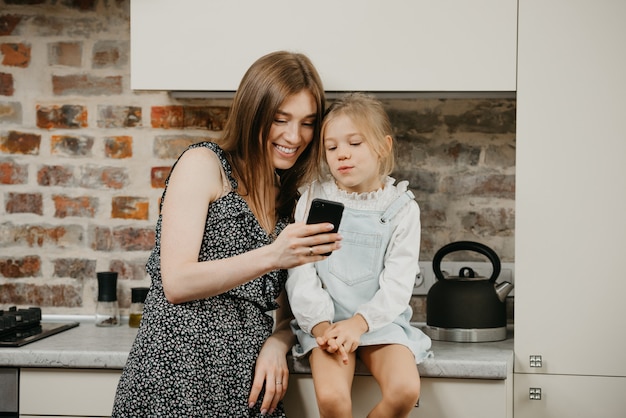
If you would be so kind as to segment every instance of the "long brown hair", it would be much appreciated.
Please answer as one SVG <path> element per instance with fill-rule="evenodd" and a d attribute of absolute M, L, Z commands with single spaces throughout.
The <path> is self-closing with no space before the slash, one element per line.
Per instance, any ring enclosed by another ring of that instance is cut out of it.
<path fill-rule="evenodd" d="M 324 90 L 318 73 L 308 57 L 300 53 L 277 51 L 259 58 L 246 72 L 235 95 L 220 145 L 227 153 L 236 177 L 248 196 L 247 201 L 261 225 L 268 233 L 272 232 L 279 217 L 293 218 L 293 212 L 298 195 L 298 187 L 311 179 L 316 169 L 319 153 L 319 142 L 322 119 L 325 106 Z M 291 168 L 279 172 L 275 172 L 266 142 L 277 111 L 286 98 L 303 90 L 308 90 L 312 95 L 317 106 L 313 138 L 310 144 Z M 280 176 L 280 191 L 277 199 L 275 198 L 274 187 L 276 175 Z"/>

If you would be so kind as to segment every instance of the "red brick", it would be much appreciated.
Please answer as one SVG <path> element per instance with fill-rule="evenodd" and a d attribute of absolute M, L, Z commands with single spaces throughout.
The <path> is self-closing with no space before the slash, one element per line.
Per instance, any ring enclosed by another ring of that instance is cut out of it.
<path fill-rule="evenodd" d="M 89 231 L 90 241 L 90 248 L 96 251 L 111 251 L 113 248 L 113 237 L 111 229 L 107 227 L 101 226 L 92 226 Z"/>
<path fill-rule="evenodd" d="M 96 198 L 87 196 L 73 197 L 62 195 L 55 195 L 52 197 L 55 207 L 55 212 L 54 216 L 57 218 L 74 217 L 79 217 L 94 218 L 98 205 L 98 201 Z"/>
<path fill-rule="evenodd" d="M 92 67 L 97 69 L 106 68 L 122 68 L 128 64 L 129 56 L 129 42 L 113 41 L 106 40 L 96 42 L 93 48 Z"/>
<path fill-rule="evenodd" d="M 67 7 L 72 8 L 83 11 L 94 11 L 96 10 L 97 0 L 72 0 L 74 1 L 70 1 L 63 3 Z"/>
<path fill-rule="evenodd" d="M 122 159 L 131 158 L 133 154 L 133 140 L 131 136 L 117 136 L 113 137 L 109 137 L 105 138 L 105 147 L 104 151 L 106 157 L 114 159 Z"/>
<path fill-rule="evenodd" d="M 0 284 L 0 303 L 5 304 L 47 307 L 59 307 L 74 308 L 82 306 L 82 299 L 83 287 L 81 283 L 52 285 L 48 284 L 10 283 Z"/>
<path fill-rule="evenodd" d="M 146 220 L 149 218 L 149 202 L 146 198 L 125 196 L 120 196 L 112 198 L 112 205 L 111 218 L 127 219 Z"/>
<path fill-rule="evenodd" d="M 97 124 L 99 128 L 124 128 L 141 126 L 142 118 L 142 111 L 141 107 L 135 106 L 98 106 L 98 119 Z"/>
<path fill-rule="evenodd" d="M 0 15 L 0 36 L 8 36 L 13 34 L 13 32 L 22 19 L 22 17 L 17 15 Z"/>
<path fill-rule="evenodd" d="M 83 128 L 88 126 L 87 119 L 88 116 L 86 107 L 78 105 L 44 106 L 37 105 L 37 127 L 45 129 L 51 129 L 56 128 L 60 129 L 73 128 Z"/>
<path fill-rule="evenodd" d="M 223 131 L 230 109 L 229 107 L 209 106 L 184 106 L 184 128 L 200 128 L 215 131 Z"/>
<path fill-rule="evenodd" d="M 70 187 L 76 185 L 76 180 L 74 176 L 74 172 L 72 167 L 60 166 L 43 166 L 38 170 L 37 177 L 37 181 L 40 186 L 63 186 Z"/>
<path fill-rule="evenodd" d="M 154 128 L 162 128 L 166 129 L 173 128 L 182 128 L 184 125 L 184 111 L 183 106 L 153 106 L 151 110 L 151 126 Z"/>
<path fill-rule="evenodd" d="M 62 155 L 75 157 L 92 156 L 92 149 L 94 141 L 93 137 L 85 136 L 51 135 L 51 154 L 56 155 Z"/>
<path fill-rule="evenodd" d="M 13 154 L 23 154 L 38 155 L 41 139 L 41 135 L 20 132 L 14 131 L 10 131 L 7 137 L 0 137 L 0 151 Z"/>
<path fill-rule="evenodd" d="M 0 45 L 0 51 L 4 56 L 2 63 L 3 65 L 16 67 L 27 68 L 30 62 L 31 50 L 31 46 L 21 43 L 4 43 Z"/>
<path fill-rule="evenodd" d="M 118 272 L 118 278 L 122 280 L 142 280 L 146 278 L 146 274 L 145 267 L 146 261 L 144 257 L 139 259 L 130 261 L 128 260 L 123 260 L 119 259 L 113 260 L 109 263 L 109 270 Z"/>
<path fill-rule="evenodd" d="M 90 279 L 96 277 L 96 260 L 76 258 L 61 258 L 53 260 L 54 270 L 53 276 L 63 278 L 67 277 L 77 279 Z"/>
<path fill-rule="evenodd" d="M 142 228 L 124 227 L 112 229 L 104 226 L 92 226 L 89 231 L 90 241 L 90 247 L 96 251 L 149 251 L 153 248 L 155 240 L 155 231 L 154 227 L 146 228 Z"/>
<path fill-rule="evenodd" d="M 22 124 L 22 107 L 20 102 L 4 102 L 0 104 L 0 123 L 18 124 Z"/>
<path fill-rule="evenodd" d="M 173 135 L 169 136 L 158 136 L 154 143 L 154 156 L 163 159 L 175 159 L 189 146 L 195 143 L 210 140 L 212 139 L 208 137 L 198 137 L 186 135 Z"/>
<path fill-rule="evenodd" d="M 81 67 L 82 63 L 82 42 L 57 42 L 48 45 L 48 63 L 51 65 L 59 65 L 73 67 Z"/>
<path fill-rule="evenodd" d="M 0 72 L 0 95 L 5 96 L 13 96 L 14 92 L 13 74 Z"/>
<path fill-rule="evenodd" d="M 82 187 L 100 189 L 104 188 L 109 189 L 121 189 L 129 184 L 129 178 L 125 168 L 121 167 L 110 167 L 89 166 L 85 167 L 82 167 L 80 176 L 79 185 Z"/>
<path fill-rule="evenodd" d="M 10 258 L 4 257 L 0 258 L 0 274 L 7 278 L 37 277 L 41 275 L 41 261 L 39 257 L 34 255 L 32 256 L 27 256 L 20 258 Z"/>
<path fill-rule="evenodd" d="M 114 95 L 123 93 L 122 84 L 122 76 L 112 76 L 100 77 L 81 74 L 79 75 L 68 75 L 64 76 L 52 75 L 52 81 L 53 93 L 56 95 Z"/>
<path fill-rule="evenodd" d="M 10 160 L 4 160 L 0 162 L 0 184 L 26 184 L 28 180 L 28 170 L 27 165 L 23 165 L 17 164 Z"/>
<path fill-rule="evenodd" d="M 3 238 L 6 242 L 10 242 L 16 247 L 38 247 L 49 246 L 63 248 L 75 247 L 84 245 L 85 238 L 84 227 L 77 225 L 64 225 L 51 227 L 43 225 L 16 225 L 5 223 L 3 226 Z"/>
<path fill-rule="evenodd" d="M 32 213 L 40 215 L 43 215 L 43 201 L 41 193 L 18 193 L 8 192 L 5 198 L 5 208 L 7 213 Z"/>
<path fill-rule="evenodd" d="M 113 249 L 124 251 L 148 251 L 152 249 L 154 245 L 155 235 L 155 231 L 153 227 L 149 228 L 134 228 L 117 228 L 112 231 L 113 245 Z"/>
<path fill-rule="evenodd" d="M 151 172 L 151 184 L 152 188 L 164 188 L 166 180 L 171 170 L 171 166 L 167 166 L 165 167 L 152 167 Z"/>

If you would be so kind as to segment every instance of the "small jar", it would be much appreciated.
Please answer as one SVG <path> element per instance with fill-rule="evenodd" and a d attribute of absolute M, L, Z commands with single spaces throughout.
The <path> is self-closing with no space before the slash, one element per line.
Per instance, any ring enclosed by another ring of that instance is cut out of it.
<path fill-rule="evenodd" d="M 149 288 L 144 287 L 131 288 L 131 302 L 129 317 L 129 326 L 134 328 L 138 328 L 140 324 L 142 318 L 145 300 L 148 294 Z"/>
<path fill-rule="evenodd" d="M 98 286 L 98 299 L 96 307 L 95 325 L 101 327 L 110 327 L 120 325 L 121 321 L 118 302 L 117 299 L 117 272 L 97 272 Z"/>

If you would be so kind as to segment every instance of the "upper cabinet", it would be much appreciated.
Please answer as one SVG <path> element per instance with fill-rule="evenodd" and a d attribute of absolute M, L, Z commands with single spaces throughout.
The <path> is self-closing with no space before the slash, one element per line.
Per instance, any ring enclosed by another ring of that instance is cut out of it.
<path fill-rule="evenodd" d="M 290 0 L 131 0 L 131 87 L 136 90 L 205 91 L 234 92 L 245 71 L 258 57 L 275 50 L 289 50 L 306 53 L 318 69 L 327 91 L 414 92 L 494 91 L 509 92 L 516 89 L 517 0 L 390 0 L 320 0 L 314 1 Z"/>

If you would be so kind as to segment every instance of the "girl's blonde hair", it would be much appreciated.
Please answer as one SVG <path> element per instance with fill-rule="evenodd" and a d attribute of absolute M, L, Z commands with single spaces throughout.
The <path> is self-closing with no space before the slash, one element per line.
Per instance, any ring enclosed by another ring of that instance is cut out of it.
<path fill-rule="evenodd" d="M 273 232 L 278 217 L 286 217 L 292 219 L 296 201 L 299 196 L 298 188 L 313 177 L 319 158 L 319 148 L 321 125 L 325 104 L 324 90 L 319 74 L 308 57 L 302 54 L 283 51 L 277 51 L 259 58 L 246 72 L 234 97 L 233 102 L 220 145 L 227 155 L 236 177 L 248 195 L 248 203 L 263 228 L 269 233 Z M 310 92 L 315 102 L 317 114 L 314 123 L 314 133 L 312 141 L 291 168 L 275 172 L 267 144 L 269 132 L 279 108 L 286 98 L 304 90 Z M 280 178 L 279 194 L 276 198 L 274 187 L 277 174 Z"/>
<path fill-rule="evenodd" d="M 333 103 L 329 108 L 325 115 L 321 133 L 322 139 L 324 138 L 327 125 L 339 115 L 344 115 L 350 118 L 366 141 L 378 157 L 380 162 L 380 172 L 381 176 L 387 176 L 393 171 L 395 164 L 392 129 L 391 123 L 382 103 L 371 95 L 356 92 L 346 94 Z M 320 155 L 324 156 L 324 146 L 323 139 L 320 143 Z M 387 137 L 391 137 L 392 141 L 388 141 Z"/>

